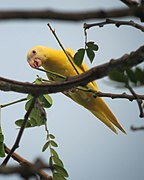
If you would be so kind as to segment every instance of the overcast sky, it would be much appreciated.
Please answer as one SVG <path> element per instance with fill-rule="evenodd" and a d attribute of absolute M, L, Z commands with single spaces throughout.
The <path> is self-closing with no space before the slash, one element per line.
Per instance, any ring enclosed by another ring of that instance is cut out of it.
<path fill-rule="evenodd" d="M 118 131 L 119 135 L 116 135 L 97 119 L 89 112 L 60 93 L 50 95 L 53 99 L 53 106 L 47 110 L 48 116 L 48 128 L 50 132 L 56 136 L 56 141 L 59 146 L 57 150 L 69 174 L 69 180 L 85 180 L 89 179 L 94 180 L 129 180 L 140 180 L 144 178 L 144 173 L 143 169 L 144 165 L 144 147 L 143 143 L 144 139 L 144 132 L 132 132 L 129 127 L 132 125 L 138 126 L 143 125 L 143 120 L 139 118 L 139 111 L 136 102 L 130 102 L 127 100 L 123 100 L 104 98 L 107 103 L 127 133 L 127 136 Z M 0 76 L 26 82 L 33 82 L 37 74 L 45 78 L 45 74 L 31 69 L 26 61 L 26 56 L 27 52 L 32 46 L 39 45 L 43 45 L 58 49 L 60 48 L 47 26 L 48 21 L 54 27 L 61 41 L 65 47 L 69 47 L 75 50 L 84 46 L 83 22 L 77 23 L 48 20 L 20 20 L 18 21 L 0 21 L 0 49 L 1 57 Z M 89 67 L 104 63 L 108 61 L 112 58 L 118 58 L 125 54 L 137 49 L 144 43 L 144 36 L 142 32 L 134 28 L 121 26 L 119 29 L 112 25 L 108 25 L 102 28 L 93 28 L 88 31 L 88 40 L 94 40 L 100 47 L 93 65 L 87 63 Z M 93 0 L 85 1 L 81 0 L 77 1 L 51 0 L 47 1 L 43 0 L 20 1 L 16 0 L 10 1 L 5 0 L 0 2 L 0 9 L 39 9 L 51 9 L 64 11 L 75 10 L 106 9 L 117 7 L 116 8 L 124 7 L 124 4 L 119 1 L 111 0 Z M 46 135 L 43 127 L 38 128 L 26 129 L 24 133 L 19 147 L 16 152 L 28 160 L 33 161 L 38 157 L 42 158 L 46 163 L 48 161 L 49 151 L 42 153 L 41 150 L 44 143 Z M 2 109 L 2 114 L 1 121 L 6 144 L 11 148 L 17 135 L 18 131 L 14 121 L 23 117 L 25 113 L 24 107 L 24 103 Z M 116 88 L 115 84 L 111 82 L 106 78 L 97 81 L 100 91 L 107 92 L 121 93 L 127 90 Z M 10 92 L 6 93 L 0 91 L 0 104 L 4 104 L 21 98 L 27 95 Z M 18 180 L 18 176 L 9 177 L 5 176 L 0 178 Z M 136 88 L 138 94 L 143 92 L 143 88 Z M 138 22 L 138 19 L 132 19 Z M 97 22 L 93 20 L 88 22 Z"/>

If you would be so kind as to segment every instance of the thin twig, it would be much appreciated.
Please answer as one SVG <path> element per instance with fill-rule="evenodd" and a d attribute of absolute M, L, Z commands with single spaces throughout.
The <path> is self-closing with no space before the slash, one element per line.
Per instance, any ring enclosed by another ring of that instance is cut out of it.
<path fill-rule="evenodd" d="M 17 103 L 22 102 L 27 100 L 27 98 L 24 98 L 17 100 L 9 103 L 0 105 L 1 108 L 3 108 Z"/>
<path fill-rule="evenodd" d="M 144 118 L 144 114 L 142 105 L 142 101 L 139 97 L 138 95 L 137 97 L 137 95 L 133 89 L 128 83 L 126 86 L 134 97 L 135 97 L 139 108 L 140 113 L 139 117 Z"/>
<path fill-rule="evenodd" d="M 137 100 L 137 98 L 142 99 L 140 100 L 144 100 L 144 95 L 140 95 L 136 94 L 138 96 L 136 97 L 132 95 L 130 95 L 126 93 L 119 94 L 107 93 L 101 92 L 99 91 L 95 93 L 97 98 L 97 96 L 100 97 L 108 97 L 114 99 L 120 98 L 121 99 L 126 99 L 130 101 Z"/>
<path fill-rule="evenodd" d="M 133 131 L 144 130 L 144 126 L 138 127 L 131 126 L 131 130 Z"/>
<path fill-rule="evenodd" d="M 8 154 L 4 160 L 1 165 L 4 166 L 5 166 L 14 152 L 19 146 L 20 141 L 21 139 L 26 125 L 31 112 L 34 107 L 35 103 L 37 99 L 37 97 L 33 97 L 32 101 L 29 108 L 24 117 L 24 120 L 22 124 L 18 134 L 15 142 L 12 148 L 11 149 L 11 150 Z"/>
<path fill-rule="evenodd" d="M 55 72 L 47 70 L 40 68 L 34 68 L 40 71 L 44 72 L 48 74 L 56 77 L 62 79 L 67 79 L 66 76 L 64 76 Z"/>
<path fill-rule="evenodd" d="M 53 34 L 57 41 L 60 46 L 65 54 L 68 60 L 78 75 L 79 75 L 79 73 L 76 67 L 67 53 L 65 49 L 59 39 L 55 32 L 55 29 L 54 31 L 49 23 L 47 24 Z"/>
<path fill-rule="evenodd" d="M 136 23 L 135 22 L 131 20 L 132 21 L 122 21 L 118 20 L 106 19 L 105 21 L 98 23 L 91 23 L 93 24 L 84 23 L 84 26 L 83 26 L 85 30 L 91 28 L 92 27 L 96 27 L 97 26 L 102 27 L 109 24 L 113 24 L 117 27 L 119 27 L 123 25 L 126 25 L 131 26 L 140 30 L 143 32 L 144 32 L 144 26 L 141 25 Z"/>

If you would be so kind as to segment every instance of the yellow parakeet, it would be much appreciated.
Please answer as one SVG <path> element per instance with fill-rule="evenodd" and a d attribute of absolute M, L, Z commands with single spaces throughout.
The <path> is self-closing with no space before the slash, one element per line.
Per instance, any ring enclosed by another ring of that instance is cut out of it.
<path fill-rule="evenodd" d="M 64 50 L 56 50 L 48 47 L 42 46 L 36 46 L 32 48 L 28 52 L 27 56 L 27 60 L 29 64 L 32 68 L 36 68 L 42 66 L 45 70 L 49 70 L 50 71 L 55 72 L 64 76 L 73 76 L 77 75 L 76 71 L 75 70 L 71 64 L 63 51 Z M 91 112 L 114 132 L 117 133 L 116 128 L 112 125 L 114 125 L 118 128 L 123 132 L 125 133 L 124 129 L 121 126 L 118 122 L 116 118 L 105 103 L 101 97 L 99 97 L 95 98 L 92 93 L 79 90 L 74 90 L 76 91 L 69 91 L 65 94 L 73 100 L 87 109 Z M 83 63 L 80 67 L 76 65 L 75 64 L 74 65 L 79 73 L 80 74 L 88 70 L 87 66 Z M 71 49 L 67 48 L 66 51 L 68 55 L 71 59 L 73 63 L 75 62 L 73 60 L 75 52 Z M 86 86 L 95 91 L 98 91 L 98 88 L 95 82 L 91 82 Z M 48 78 L 54 81 L 56 81 L 59 79 L 54 76 L 47 74 Z"/>

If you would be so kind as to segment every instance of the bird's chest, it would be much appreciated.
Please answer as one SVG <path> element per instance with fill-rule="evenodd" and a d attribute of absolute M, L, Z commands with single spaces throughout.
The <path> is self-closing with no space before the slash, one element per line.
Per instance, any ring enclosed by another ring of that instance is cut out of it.
<path fill-rule="evenodd" d="M 74 69 L 70 63 L 69 61 L 64 61 L 60 59 L 61 60 L 54 62 L 56 63 L 52 62 L 49 62 L 45 63 L 44 68 L 45 69 L 49 71 L 55 72 L 56 73 L 67 77 L 70 76 L 75 76 L 76 74 L 75 70 Z"/>

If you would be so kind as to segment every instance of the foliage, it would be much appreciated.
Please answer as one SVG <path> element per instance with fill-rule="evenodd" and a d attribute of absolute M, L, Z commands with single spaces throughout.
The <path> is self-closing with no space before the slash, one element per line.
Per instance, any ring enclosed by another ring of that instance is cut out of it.
<path fill-rule="evenodd" d="M 134 68 L 136 69 L 132 69 L 128 68 L 126 71 L 120 72 L 122 71 L 112 71 L 109 75 L 109 77 L 110 79 L 119 83 L 122 83 L 123 85 L 124 86 L 128 84 L 132 84 L 134 86 L 139 86 L 144 85 L 144 69 L 143 69 L 139 67 Z"/>
<path fill-rule="evenodd" d="M 46 121 L 47 121 L 45 109 L 43 108 L 50 108 L 52 105 L 52 101 L 51 97 L 47 94 L 45 95 L 43 95 L 39 96 L 31 113 L 29 117 L 28 124 L 27 122 L 26 128 L 31 127 L 39 126 L 44 125 L 45 125 Z M 33 96 L 32 95 L 28 95 L 27 97 L 27 101 L 25 105 L 25 109 L 26 111 L 28 110 L 30 105 L 32 101 Z M 21 127 L 21 125 L 23 121 L 23 119 L 20 119 L 15 122 L 15 124 L 20 127 Z M 37 84 L 38 84 L 42 83 L 42 79 L 41 78 L 37 78 L 35 82 Z"/>
<path fill-rule="evenodd" d="M 47 135 L 46 141 L 47 140 L 42 149 L 42 152 L 49 148 L 50 152 L 49 163 L 49 165 L 51 168 L 53 176 L 53 179 L 55 180 L 59 179 L 60 180 L 65 180 L 68 176 L 68 174 L 64 167 L 63 163 L 59 157 L 58 153 L 56 152 L 54 148 L 58 147 L 57 143 L 54 141 L 55 137 L 54 135 L 50 134 L 47 128 L 47 119 L 46 112 L 45 108 L 50 108 L 52 105 L 52 101 L 51 97 L 47 94 L 46 94 L 38 97 L 36 102 L 29 116 L 28 121 L 25 127 L 25 128 L 29 128 L 36 127 L 44 125 Z M 2 133 L 1 126 L 0 128 L 0 157 L 4 157 L 5 156 L 4 143 L 4 137 Z M 28 111 L 32 101 L 33 97 L 33 96 L 29 94 L 26 99 L 25 97 L 23 100 L 27 100 L 25 104 L 25 110 Z M 23 123 L 24 119 L 18 119 L 20 120 L 16 120 L 15 123 L 18 127 L 21 127 L 22 123 Z M 35 82 L 33 83 L 40 84 L 43 82 L 43 79 L 39 77 L 35 80 Z M 21 100 L 4 105 L 3 106 L 3 107 L 16 103 L 21 102 Z"/>
<path fill-rule="evenodd" d="M 82 48 L 78 49 L 74 56 L 74 61 L 76 65 L 81 66 L 82 63 L 84 58 L 85 53 L 86 53 L 91 63 L 92 63 L 95 57 L 95 52 L 93 51 L 98 51 L 98 45 L 91 41 L 90 42 L 86 42 L 85 44 L 85 48 Z"/>
<path fill-rule="evenodd" d="M 65 168 L 64 169 L 64 165 L 63 163 L 59 157 L 58 153 L 56 152 L 54 148 L 58 147 L 57 143 L 54 141 L 55 137 L 54 135 L 48 133 L 48 130 L 47 132 L 47 141 L 44 145 L 42 149 L 43 152 L 47 149 L 49 148 L 50 151 L 49 164 L 52 170 L 53 178 L 55 180 L 65 180 L 68 176 L 68 174 Z"/>

